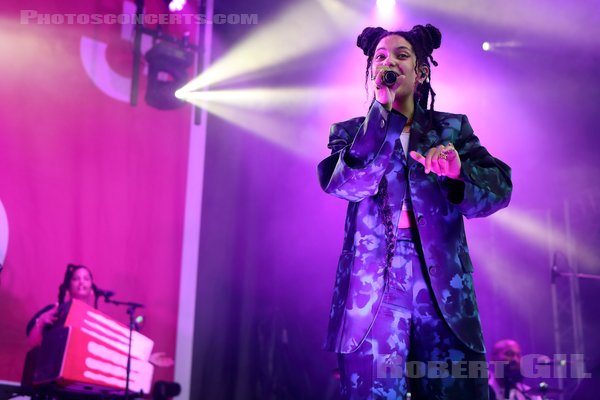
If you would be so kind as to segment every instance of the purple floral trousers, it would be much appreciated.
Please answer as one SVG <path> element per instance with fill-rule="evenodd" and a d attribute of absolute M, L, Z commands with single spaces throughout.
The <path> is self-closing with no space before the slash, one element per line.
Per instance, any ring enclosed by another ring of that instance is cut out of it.
<path fill-rule="evenodd" d="M 427 276 L 424 272 L 424 263 L 417 232 L 410 229 L 399 229 L 394 256 L 387 278 L 382 304 L 367 336 L 355 352 L 348 354 L 338 354 L 340 368 L 342 399 L 346 400 L 405 399 L 488 400 L 487 369 L 484 355 L 470 350 L 455 336 L 443 318 L 435 301 Z"/>

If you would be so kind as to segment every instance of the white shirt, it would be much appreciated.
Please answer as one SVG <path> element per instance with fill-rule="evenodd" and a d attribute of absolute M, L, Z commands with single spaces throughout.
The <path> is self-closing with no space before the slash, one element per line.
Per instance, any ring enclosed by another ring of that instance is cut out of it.
<path fill-rule="evenodd" d="M 408 153 L 409 141 L 410 133 L 408 132 L 402 132 L 400 136 L 401 143 L 403 148 L 406 159 L 408 160 Z"/>

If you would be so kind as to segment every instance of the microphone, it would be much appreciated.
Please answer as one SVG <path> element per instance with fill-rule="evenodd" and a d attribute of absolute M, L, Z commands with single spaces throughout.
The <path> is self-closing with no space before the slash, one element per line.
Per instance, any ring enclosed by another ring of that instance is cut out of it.
<path fill-rule="evenodd" d="M 386 86 L 392 86 L 396 81 L 399 74 L 391 70 L 386 70 L 383 74 L 382 78 L 383 82 Z"/>
<path fill-rule="evenodd" d="M 109 297 L 111 297 L 115 295 L 115 292 L 107 290 L 104 290 L 97 288 L 95 291 L 97 297 L 104 297 L 106 302 L 107 301 L 111 298 Z"/>

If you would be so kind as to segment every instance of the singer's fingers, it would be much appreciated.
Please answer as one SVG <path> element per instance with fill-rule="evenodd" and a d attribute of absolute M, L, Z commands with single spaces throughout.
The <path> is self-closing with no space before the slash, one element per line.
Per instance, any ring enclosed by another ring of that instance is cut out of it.
<path fill-rule="evenodd" d="M 440 175 L 441 167 L 440 163 L 443 150 L 443 147 L 444 146 L 440 145 L 436 147 L 431 149 L 431 163 L 430 170 L 438 175 Z"/>
<path fill-rule="evenodd" d="M 449 162 L 452 160 L 456 159 L 454 158 L 459 158 L 458 152 L 457 152 L 452 143 L 449 143 L 446 147 L 447 158 Z"/>
<path fill-rule="evenodd" d="M 457 162 L 457 158 L 459 163 L 459 157 L 457 152 L 454 147 L 450 144 L 449 145 L 443 146 L 440 152 L 440 160 L 444 160 L 444 163 L 446 167 L 447 171 L 448 171 L 453 168 L 451 167 Z"/>
<path fill-rule="evenodd" d="M 461 169 L 461 165 L 462 165 L 459 153 L 457 151 L 451 143 L 447 147 L 447 166 L 448 170 L 446 175 L 454 179 L 460 179 Z"/>
<path fill-rule="evenodd" d="M 430 148 L 426 154 L 425 159 L 425 163 L 424 165 L 425 169 L 425 173 L 428 174 L 432 169 L 432 160 L 436 152 L 436 148 Z"/>
<path fill-rule="evenodd" d="M 425 157 L 419 153 L 415 151 L 410 151 L 410 156 L 416 161 L 423 165 L 425 165 Z"/>
<path fill-rule="evenodd" d="M 440 152 L 440 156 L 438 157 L 439 173 L 440 176 L 446 176 L 448 172 L 448 155 L 447 151 L 443 148 Z"/>
<path fill-rule="evenodd" d="M 452 158 L 456 158 L 460 160 L 460 156 L 459 156 L 458 152 L 452 143 L 448 143 L 448 146 L 445 147 L 447 147 L 449 152 L 450 152 L 448 155 L 448 159 Z"/>
<path fill-rule="evenodd" d="M 377 68 L 372 76 L 372 79 L 374 82 L 376 86 L 383 86 L 382 73 L 386 70 L 382 68 L 378 68 L 378 70 Z"/>
<path fill-rule="evenodd" d="M 399 73 L 386 66 L 381 66 L 372 71 L 371 76 L 371 80 L 377 85 L 381 86 L 385 85 L 392 88 L 397 87 L 398 81 L 406 78 L 406 76 Z M 395 83 L 385 83 L 385 74 L 391 72 L 395 77 Z"/>

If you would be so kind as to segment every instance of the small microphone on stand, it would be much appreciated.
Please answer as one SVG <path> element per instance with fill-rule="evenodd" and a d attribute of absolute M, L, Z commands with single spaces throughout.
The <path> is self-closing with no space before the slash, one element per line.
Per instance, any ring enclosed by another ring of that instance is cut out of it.
<path fill-rule="evenodd" d="M 97 288 L 95 291 L 97 297 L 104 297 L 106 303 L 107 302 L 108 302 L 110 298 L 111 297 L 115 295 L 115 292 L 107 290 L 104 290 Z"/>

